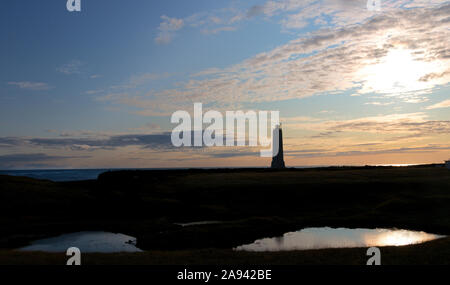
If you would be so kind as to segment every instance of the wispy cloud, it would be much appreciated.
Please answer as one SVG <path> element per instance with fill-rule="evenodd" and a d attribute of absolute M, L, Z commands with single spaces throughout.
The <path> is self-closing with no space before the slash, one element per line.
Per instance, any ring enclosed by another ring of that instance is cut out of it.
<path fill-rule="evenodd" d="M 298 30 L 314 24 L 321 27 L 343 27 L 349 25 L 358 24 L 381 13 L 391 13 L 401 9 L 422 8 L 426 7 L 430 8 L 446 2 L 445 0 L 386 0 L 382 1 L 381 11 L 367 10 L 367 0 L 305 0 L 301 1 L 291 0 L 269 0 L 264 3 L 248 7 L 236 7 L 235 3 L 230 4 L 228 8 L 217 9 L 210 11 L 199 12 L 183 18 L 172 18 L 165 15 L 161 16 L 163 20 L 158 28 L 159 33 L 154 42 L 161 44 L 166 44 L 172 41 L 175 32 L 186 26 L 197 28 L 204 34 L 215 34 L 224 31 L 236 31 L 240 22 L 251 20 L 256 17 L 263 15 L 265 20 L 273 21 L 273 18 L 281 18 L 279 22 L 283 30 Z"/>
<path fill-rule="evenodd" d="M 350 133 L 360 134 L 363 133 L 383 135 L 397 135 L 404 134 L 410 136 L 420 137 L 426 135 L 431 135 L 435 136 L 442 135 L 446 135 L 450 133 L 450 121 L 446 120 L 430 120 L 426 114 L 422 112 L 412 113 L 394 114 L 366 117 L 347 120 L 323 120 L 318 122 L 314 121 L 297 122 L 293 123 L 289 122 L 286 125 L 292 129 L 296 129 L 307 130 L 316 132 L 320 132 L 321 136 L 330 136 L 336 133 L 345 132 L 348 137 Z"/>
<path fill-rule="evenodd" d="M 431 7 L 447 2 L 444 0 L 385 0 L 381 1 L 381 11 L 367 10 L 367 0 L 306 0 L 302 1 L 288 0 L 269 0 L 261 5 L 252 6 L 247 12 L 247 15 L 252 16 L 264 14 L 266 18 L 271 18 L 275 16 L 282 16 L 280 23 L 284 28 L 293 29 L 303 28 L 313 22 L 317 25 L 336 26 L 341 27 L 360 23 L 380 13 L 389 13 L 402 8 L 416 8 Z"/>
<path fill-rule="evenodd" d="M 203 29 L 201 32 L 204 34 L 215 34 L 226 31 L 234 31 L 238 28 L 237 27 L 229 26 L 225 26 L 221 27 L 212 29 Z"/>
<path fill-rule="evenodd" d="M 67 75 L 80 74 L 81 72 L 81 67 L 85 65 L 85 63 L 84 63 L 79 60 L 73 60 L 71 61 L 56 68 L 56 70 L 59 72 Z"/>
<path fill-rule="evenodd" d="M 450 100 L 445 100 L 443 101 L 427 107 L 425 108 L 429 110 L 433 109 L 444 108 L 449 108 L 450 106 Z"/>
<path fill-rule="evenodd" d="M 394 154 L 403 154 L 410 153 L 408 154 L 421 153 L 429 153 L 441 151 L 446 151 L 450 150 L 450 146 L 425 145 L 426 146 L 414 147 L 390 148 L 391 149 L 373 150 L 362 151 L 358 150 L 340 151 L 329 151 L 325 149 L 321 150 L 305 151 L 286 151 L 286 156 L 297 157 L 338 157 L 361 156 L 375 155 Z"/>
<path fill-rule="evenodd" d="M 44 90 L 48 90 L 54 88 L 43 82 L 36 82 L 24 81 L 20 81 L 18 82 L 9 82 L 6 84 L 19 87 L 20 89 L 24 89 L 37 91 Z"/>
<path fill-rule="evenodd" d="M 135 87 L 155 80 L 159 80 L 167 78 L 171 76 L 171 74 L 167 72 L 163 72 L 165 73 L 145 73 L 131 76 L 129 80 L 129 84 L 131 87 Z"/>
<path fill-rule="evenodd" d="M 48 155 L 44 153 L 18 153 L 16 154 L 0 155 L 0 169 L 23 168 L 38 168 L 47 167 L 52 165 L 56 162 L 61 162 L 68 159 L 76 157 L 68 156 L 60 156 Z M 85 156 L 77 158 L 87 158 Z"/>
<path fill-rule="evenodd" d="M 436 8 L 418 8 L 405 10 L 395 9 L 380 13 L 366 19 L 362 23 L 323 29 L 298 38 L 267 52 L 260 53 L 237 64 L 224 68 L 209 68 L 186 81 L 177 83 L 175 88 L 133 96 L 133 100 L 128 96 L 120 100 L 142 109 L 139 113 L 149 115 L 161 115 L 177 109 L 185 109 L 197 100 L 213 104 L 218 101 L 224 106 L 245 103 L 266 102 L 300 98 L 321 94 L 333 94 L 353 89 L 358 94 L 378 93 L 386 97 L 392 97 L 410 103 L 426 102 L 426 96 L 436 87 L 450 82 L 450 75 L 444 73 L 450 66 L 449 47 L 445 44 L 450 36 L 448 25 L 448 18 L 450 14 L 450 3 Z M 280 9 L 288 10 L 299 1 L 281 1 L 270 4 L 264 14 L 274 15 Z M 423 77 L 431 73 L 441 76 L 429 76 L 425 82 Z"/>
<path fill-rule="evenodd" d="M 373 102 L 368 102 L 364 104 L 367 105 L 382 106 L 388 106 L 394 104 L 394 102 L 381 102 L 375 101 Z"/>
<path fill-rule="evenodd" d="M 164 153 L 164 157 L 159 157 L 156 162 L 160 163 L 163 161 L 171 161 L 171 157 L 178 162 L 182 160 L 191 161 L 194 157 L 198 159 L 205 158 L 231 158 L 252 156 L 259 157 L 259 149 L 255 147 L 214 147 L 210 148 L 196 147 L 189 147 L 177 148 L 172 145 L 171 140 L 171 133 L 167 132 L 161 132 L 153 134 L 136 134 L 108 135 L 90 132 L 84 133 L 74 132 L 60 137 L 49 138 L 29 137 L 0 137 L 0 148 L 7 148 L 11 151 L 21 150 L 25 149 L 33 151 L 44 149 L 50 153 L 59 152 L 66 154 L 73 153 L 72 156 L 49 155 L 42 153 L 22 153 L 11 155 L 0 155 L 0 168 L 11 168 L 30 167 L 39 168 L 54 165 L 58 162 L 68 163 L 68 160 L 76 159 L 81 160 L 91 159 L 95 160 L 101 153 L 121 153 L 121 160 L 128 161 L 136 161 L 136 159 L 142 159 L 151 160 L 151 158 L 146 158 L 143 153 L 152 152 L 155 156 Z M 155 124 L 146 125 L 145 132 L 150 128 L 159 128 Z M 193 138 L 194 133 L 190 134 Z"/>
<path fill-rule="evenodd" d="M 171 42 L 174 36 L 174 33 L 179 30 L 184 26 L 184 19 L 172 18 L 165 15 L 161 16 L 162 21 L 159 26 L 158 28 L 159 32 L 156 38 L 155 37 L 155 42 L 159 44 L 167 44 Z"/>
<path fill-rule="evenodd" d="M 62 133 L 60 137 L 47 138 L 33 137 L 0 137 L 0 147 L 26 147 L 40 147 L 70 150 L 87 150 L 91 151 L 100 149 L 111 150 L 122 147 L 133 146 L 140 146 L 145 148 L 162 149 L 162 148 L 166 149 L 173 148 L 171 141 L 171 133 L 166 133 L 162 132 L 153 134 L 135 134 L 113 135 L 108 135 L 88 132 L 84 133 L 74 132 L 76 133 Z"/>
<path fill-rule="evenodd" d="M 237 25 L 244 20 L 251 18 L 245 14 L 247 12 L 239 8 L 233 7 L 236 5 L 232 4 L 228 7 L 209 11 L 198 12 L 182 18 L 175 18 L 164 15 L 160 16 L 162 20 L 158 28 L 158 34 L 155 39 L 156 44 L 167 44 L 171 42 L 176 34 L 176 32 L 184 28 L 198 29 L 203 35 L 211 35 L 223 32 L 229 32 L 237 30 Z"/>

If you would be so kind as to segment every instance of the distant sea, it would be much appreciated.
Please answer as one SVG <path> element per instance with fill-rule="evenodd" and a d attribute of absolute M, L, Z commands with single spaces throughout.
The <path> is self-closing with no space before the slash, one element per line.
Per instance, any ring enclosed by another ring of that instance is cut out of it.
<path fill-rule="evenodd" d="M 98 175 L 104 172 L 110 171 L 129 170 L 166 170 L 171 168 L 140 168 L 136 169 L 124 168 L 122 169 L 63 169 L 41 170 L 0 170 L 0 175 L 22 176 L 27 177 L 38 179 L 49 180 L 57 182 L 72 181 L 76 181 L 97 179 Z M 407 166 L 418 165 L 416 164 L 382 164 L 378 165 L 373 166 Z M 330 167 L 327 165 L 314 166 L 293 166 L 293 168 L 311 168 Z M 206 167 L 202 169 L 215 169 L 215 167 Z M 230 168 L 238 168 L 236 167 L 227 167 Z M 245 168 L 252 168 L 250 167 L 242 167 Z M 181 169 L 188 169 L 186 168 L 178 168 Z"/>
<path fill-rule="evenodd" d="M 56 181 L 54 182 L 76 181 L 97 179 L 99 174 L 109 171 L 132 170 L 167 170 L 172 168 L 139 168 L 135 169 L 131 168 L 115 168 L 111 169 L 60 169 L 38 170 L 0 170 L 0 175 L 20 176 L 33 178 L 38 179 Z M 177 168 L 180 169 L 188 169 L 186 168 Z"/>
<path fill-rule="evenodd" d="M 132 170 L 167 170 L 171 168 L 114 168 L 112 169 L 60 169 L 38 170 L 0 170 L 0 175 L 20 176 L 33 178 L 38 179 L 56 181 L 54 182 L 76 181 L 97 179 L 99 174 L 109 171 Z M 188 169 L 186 168 L 178 168 L 181 169 Z"/>
<path fill-rule="evenodd" d="M 109 169 L 57 169 L 55 170 L 0 170 L 0 175 L 23 176 L 38 179 L 51 180 L 56 182 L 69 181 L 77 181 L 84 180 L 97 179 L 98 175 L 102 173 L 111 170 Z"/>

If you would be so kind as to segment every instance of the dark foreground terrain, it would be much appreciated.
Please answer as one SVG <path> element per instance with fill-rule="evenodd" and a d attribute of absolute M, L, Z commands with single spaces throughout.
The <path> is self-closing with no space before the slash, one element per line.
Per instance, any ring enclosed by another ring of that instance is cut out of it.
<path fill-rule="evenodd" d="M 65 264 L 66 256 L 62 254 L 31 252 L 21 252 L 13 249 L 29 244 L 32 240 L 66 233 L 89 230 L 118 232 L 137 237 L 137 246 L 147 252 L 122 254 L 83 254 L 83 264 L 366 264 L 365 248 L 316 250 L 270 253 L 233 252 L 231 248 L 265 237 L 279 236 L 286 232 L 309 227 L 327 226 L 331 227 L 398 228 L 424 231 L 444 235 L 450 235 L 450 170 L 431 165 L 399 168 L 388 167 L 293 169 L 274 171 L 269 169 L 125 171 L 103 173 L 97 180 L 59 183 L 20 177 L 0 176 L 0 264 Z M 450 264 L 450 237 L 418 245 L 382 248 L 382 264 Z M 183 227 L 174 223 L 212 220 L 224 222 L 219 224 Z"/>

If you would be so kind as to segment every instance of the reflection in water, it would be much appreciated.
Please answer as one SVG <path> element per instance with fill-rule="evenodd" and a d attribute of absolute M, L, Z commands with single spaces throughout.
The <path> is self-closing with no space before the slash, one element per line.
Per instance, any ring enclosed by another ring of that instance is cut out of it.
<path fill-rule="evenodd" d="M 360 229 L 334 228 L 325 227 L 321 228 L 308 228 L 295 232 L 288 232 L 281 237 L 271 238 L 266 238 L 257 240 L 253 243 L 236 247 L 235 250 L 254 251 L 272 251 L 295 250 L 330 248 L 368 247 L 377 246 L 397 246 L 421 243 L 443 237 L 438 235 L 421 232 L 404 230 L 390 229 Z"/>
<path fill-rule="evenodd" d="M 105 253 L 118 252 L 141 252 L 141 250 L 135 246 L 136 242 L 136 238 L 119 233 L 99 232 L 80 232 L 76 233 L 66 234 L 56 237 L 44 239 L 33 242 L 32 245 L 21 248 L 20 250 L 29 251 L 61 252 L 66 252 L 67 249 L 71 247 L 75 247 L 79 248 L 81 252 L 101 252 Z"/>
<path fill-rule="evenodd" d="M 183 227 L 192 226 L 207 225 L 223 223 L 219 221 L 200 221 L 198 222 L 181 223 L 175 223 L 175 224 Z"/>

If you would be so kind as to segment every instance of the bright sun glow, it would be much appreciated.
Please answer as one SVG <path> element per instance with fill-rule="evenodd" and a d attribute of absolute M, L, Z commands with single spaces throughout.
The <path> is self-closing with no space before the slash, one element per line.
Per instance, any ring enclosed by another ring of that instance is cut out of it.
<path fill-rule="evenodd" d="M 375 238 L 374 244 L 377 246 L 400 246 L 404 245 L 420 243 L 428 241 L 435 239 L 439 236 L 422 232 L 412 232 L 404 230 L 396 230 L 394 231 L 387 231 L 381 234 Z"/>
<path fill-rule="evenodd" d="M 363 93 L 372 92 L 388 94 L 386 93 L 402 93 L 423 90 L 433 87 L 433 83 L 429 81 L 421 80 L 426 75 L 438 72 L 442 69 L 439 63 L 434 61 L 425 61 L 414 58 L 411 50 L 401 49 L 393 49 L 378 63 L 366 67 L 361 70 L 362 79 L 364 77 Z"/>

